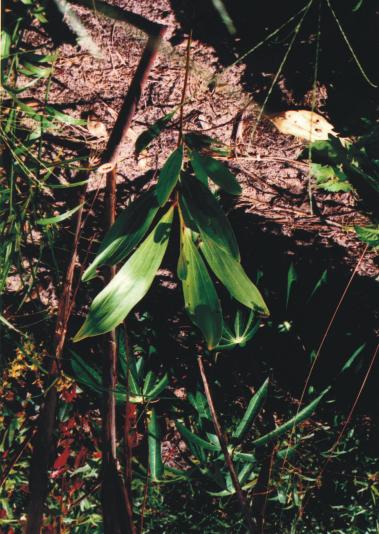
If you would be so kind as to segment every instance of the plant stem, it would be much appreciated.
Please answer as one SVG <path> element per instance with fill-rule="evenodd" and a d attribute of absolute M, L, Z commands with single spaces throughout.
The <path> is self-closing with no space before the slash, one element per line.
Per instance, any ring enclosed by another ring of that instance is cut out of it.
<path fill-rule="evenodd" d="M 104 402 L 102 425 L 102 464 L 101 497 L 103 513 L 103 526 L 105 534 L 117 534 L 134 533 L 133 516 L 129 493 L 117 468 L 117 439 L 116 416 L 116 403 L 115 392 L 117 384 L 117 348 L 116 331 L 114 329 L 106 335 L 106 356 L 103 370 Z M 106 191 L 107 230 L 115 223 L 116 208 L 116 169 L 115 167 L 107 174 Z M 109 283 L 114 277 L 116 273 L 116 266 L 108 266 L 106 273 L 106 282 Z"/>
<path fill-rule="evenodd" d="M 188 38 L 186 51 L 186 55 L 185 74 L 182 92 L 180 106 L 179 130 L 178 143 L 178 147 L 182 143 L 183 131 L 184 104 L 186 94 L 189 75 L 190 52 L 192 36 L 192 31 L 190 31 Z"/>
<path fill-rule="evenodd" d="M 226 465 L 228 470 L 240 504 L 241 509 L 246 519 L 248 527 L 250 533 L 254 533 L 255 531 L 250 513 L 249 508 L 240 484 L 232 459 L 228 450 L 226 438 L 222 431 L 215 408 L 205 371 L 202 356 L 198 355 L 198 364 L 203 384 L 215 431 L 219 441 L 225 459 Z"/>
<path fill-rule="evenodd" d="M 77 211 L 75 234 L 71 258 L 68 266 L 58 307 L 58 313 L 54 336 L 54 357 L 51 361 L 48 373 L 46 399 L 39 416 L 37 429 L 34 439 L 29 478 L 29 492 L 30 496 L 26 529 L 26 534 L 39 534 L 42 528 L 43 510 L 44 504 L 48 491 L 48 471 L 51 461 L 53 445 L 53 433 L 55 425 L 57 400 L 58 396 L 55 384 L 59 376 L 59 365 L 66 339 L 68 322 L 72 311 L 72 289 L 75 267 L 77 260 L 77 252 L 82 226 L 83 206 Z M 80 194 L 79 204 L 84 204 L 87 184 Z"/>
<path fill-rule="evenodd" d="M 108 141 L 107 146 L 102 156 L 102 165 L 99 170 L 104 170 L 109 171 L 116 165 L 121 149 L 123 143 L 126 137 L 132 119 L 134 115 L 149 74 L 158 53 L 160 43 L 167 29 L 165 26 L 159 26 L 157 32 L 149 37 L 126 96 Z"/>

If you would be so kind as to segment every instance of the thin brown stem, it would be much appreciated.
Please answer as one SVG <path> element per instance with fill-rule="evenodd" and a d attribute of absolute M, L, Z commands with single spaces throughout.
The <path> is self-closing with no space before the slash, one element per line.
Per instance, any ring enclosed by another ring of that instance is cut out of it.
<path fill-rule="evenodd" d="M 74 240 L 71 257 L 67 270 L 58 307 L 58 313 L 54 336 L 54 356 L 51 360 L 47 378 L 46 397 L 38 421 L 37 430 L 34 437 L 29 479 L 29 492 L 30 496 L 26 529 L 26 534 L 39 534 L 42 528 L 43 508 L 48 491 L 48 470 L 52 459 L 53 443 L 53 433 L 55 424 L 58 396 L 55 384 L 59 375 L 59 365 L 66 339 L 68 322 L 73 308 L 72 299 L 72 290 L 78 247 L 82 225 L 83 205 L 77 213 Z M 87 186 L 82 191 L 79 200 L 80 204 L 84 204 Z"/>
<path fill-rule="evenodd" d="M 313 361 L 305 381 L 299 402 L 298 403 L 298 408 L 296 414 L 300 411 L 303 401 L 306 392 L 311 378 L 314 370 L 318 361 L 326 340 L 336 317 L 341 306 L 352 283 L 364 258 L 368 249 L 368 245 L 366 245 L 345 287 L 343 292 L 331 317 L 326 328 Z M 282 471 L 286 463 L 288 453 L 286 453 L 282 462 L 281 471 Z M 295 426 L 294 426 L 291 431 L 289 438 L 289 445 L 291 443 L 292 437 L 294 432 Z M 287 450 L 289 450 L 290 445 Z"/>
<path fill-rule="evenodd" d="M 222 431 L 213 401 L 210 389 L 204 367 L 202 356 L 198 355 L 198 365 L 203 384 L 215 431 L 219 441 L 225 459 L 226 465 L 228 470 L 240 504 L 241 509 L 245 517 L 248 527 L 250 533 L 254 533 L 255 531 L 248 505 L 241 487 L 232 459 L 228 449 L 226 438 Z"/>
<path fill-rule="evenodd" d="M 153 35 L 149 36 L 148 40 L 142 55 L 134 76 L 112 131 L 106 148 L 102 156 L 102 165 L 99 169 L 106 172 L 111 170 L 116 164 L 120 154 L 123 142 L 126 138 L 129 127 L 136 110 L 150 71 L 158 53 L 160 43 L 167 29 L 165 26 L 159 26 L 158 32 Z"/>
<path fill-rule="evenodd" d="M 379 350 L 379 343 L 375 349 L 370 361 L 365 375 L 356 396 L 352 406 L 348 415 L 343 425 L 341 430 L 338 435 L 335 442 L 329 451 L 328 450 L 329 454 L 316 480 L 321 481 L 323 473 L 325 472 L 327 466 L 333 459 L 333 454 L 340 442 L 351 420 L 356 407 L 363 392 L 367 383 L 370 374 L 373 368 L 376 361 Z M 308 498 L 304 503 L 299 511 L 299 518 L 301 517 L 304 511 L 306 505 L 308 501 Z"/>
<path fill-rule="evenodd" d="M 190 54 L 192 36 L 192 32 L 191 30 L 187 42 L 186 55 L 185 74 L 182 92 L 180 106 L 179 130 L 178 143 L 178 147 L 182 143 L 183 133 L 183 128 L 184 106 L 189 76 Z"/>
<path fill-rule="evenodd" d="M 102 465 L 101 496 L 103 512 L 103 526 L 105 534 L 120 534 L 129 533 L 134 534 L 133 514 L 129 492 L 117 468 L 117 438 L 116 415 L 116 399 L 115 394 L 117 383 L 117 344 L 116 331 L 112 330 L 105 336 L 106 350 L 106 356 L 104 362 L 103 376 L 104 396 L 104 403 L 102 427 L 103 431 L 102 451 Z M 116 212 L 116 167 L 107 174 L 106 193 L 106 204 L 107 230 L 115 223 Z M 116 274 L 116 266 L 108 266 L 106 273 L 106 280 L 109 284 Z"/>

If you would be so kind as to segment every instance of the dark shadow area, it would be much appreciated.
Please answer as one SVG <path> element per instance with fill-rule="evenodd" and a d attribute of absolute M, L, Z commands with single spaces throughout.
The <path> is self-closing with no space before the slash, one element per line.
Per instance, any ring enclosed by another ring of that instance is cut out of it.
<path fill-rule="evenodd" d="M 287 109 L 310 108 L 312 104 L 312 90 L 314 82 L 318 27 L 320 31 L 318 68 L 317 78 L 320 91 L 326 90 L 327 98 L 325 110 L 338 130 L 359 134 L 363 126 L 361 118 L 375 118 L 378 105 L 378 89 L 371 86 L 364 78 L 326 1 L 314 0 L 305 17 L 268 102 L 267 111 L 275 112 Z M 196 0 L 189 2 L 182 0 L 171 0 L 171 5 L 182 28 L 183 36 L 193 29 L 193 38 L 213 46 L 223 67 L 230 65 L 243 54 L 258 44 L 307 5 L 306 0 L 295 0 L 289 4 L 272 0 L 257 3 L 244 0 L 223 0 L 236 29 L 235 37 L 230 35 L 210 0 Z M 362 3 L 359 9 L 353 10 L 358 3 L 354 0 L 338 0 L 330 3 L 357 58 L 370 79 L 376 86 L 379 82 L 378 63 L 374 51 L 377 47 L 379 29 L 376 2 L 368 0 Z M 245 89 L 253 94 L 255 100 L 262 103 L 265 99 L 274 77 L 291 43 L 297 25 L 305 12 L 298 15 L 278 33 L 242 61 L 246 68 L 243 78 Z M 181 38 L 178 33 L 173 42 Z"/>

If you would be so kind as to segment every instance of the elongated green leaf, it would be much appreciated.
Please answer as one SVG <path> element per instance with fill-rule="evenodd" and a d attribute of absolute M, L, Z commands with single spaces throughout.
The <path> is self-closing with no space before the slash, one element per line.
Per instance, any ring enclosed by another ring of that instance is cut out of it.
<path fill-rule="evenodd" d="M 189 393 L 188 396 L 188 400 L 198 413 L 200 419 L 205 419 L 210 421 L 211 418 L 208 405 L 205 397 L 199 390 L 195 394 Z"/>
<path fill-rule="evenodd" d="M 142 396 L 142 392 L 139 386 L 134 356 L 131 351 L 129 355 L 127 354 L 126 343 L 127 345 L 125 330 L 121 327 L 116 330 L 117 338 L 117 344 L 118 360 L 120 368 L 120 377 L 119 382 L 122 382 L 124 384 L 128 383 L 129 394 L 136 396 Z"/>
<path fill-rule="evenodd" d="M 150 234 L 107 286 L 97 295 L 92 304 L 85 322 L 73 340 L 78 341 L 85 338 L 109 332 L 121 323 L 138 302 L 144 297 L 151 285 L 167 248 L 173 215 L 173 208 L 170 208 Z"/>
<path fill-rule="evenodd" d="M 358 347 L 348 359 L 343 366 L 340 372 L 340 374 L 346 371 L 352 366 L 356 359 L 361 353 L 364 349 L 366 345 L 366 343 L 364 343 Z"/>
<path fill-rule="evenodd" d="M 238 245 L 232 228 L 227 218 L 223 212 L 213 194 L 199 180 L 188 175 L 182 178 L 183 192 L 180 201 L 184 214 L 189 212 L 189 215 L 196 225 L 203 239 L 209 238 L 216 243 L 226 252 L 238 260 L 240 259 Z"/>
<path fill-rule="evenodd" d="M 150 473 L 153 481 L 161 481 L 164 469 L 161 454 L 161 449 L 160 430 L 159 426 L 158 419 L 155 408 L 152 408 L 150 417 L 148 419 L 148 439 L 149 459 Z"/>
<path fill-rule="evenodd" d="M 22 336 L 26 335 L 23 333 L 15 327 L 1 314 L 0 315 L 0 323 L 1 323 L 9 329 L 10 329 L 16 332 Z"/>
<path fill-rule="evenodd" d="M 0 51 L 0 59 L 3 60 L 7 58 L 10 52 L 11 43 L 11 39 L 9 33 L 4 29 L 1 30 Z"/>
<path fill-rule="evenodd" d="M 212 270 L 234 298 L 244 305 L 251 309 L 257 310 L 265 315 L 269 315 L 269 311 L 259 291 L 246 274 L 240 263 L 233 258 L 209 239 L 201 243 L 200 248 Z"/>
<path fill-rule="evenodd" d="M 328 387 L 316 398 L 307 406 L 301 410 L 293 417 L 282 425 L 278 427 L 272 431 L 261 437 L 253 441 L 252 445 L 256 446 L 256 447 L 264 445 L 270 441 L 277 438 L 289 430 L 296 426 L 304 420 L 311 416 L 322 399 L 327 393 L 331 389 Z"/>
<path fill-rule="evenodd" d="M 223 163 L 209 156 L 202 155 L 195 150 L 193 150 L 191 154 L 191 163 L 194 163 L 193 168 L 199 180 L 203 182 L 205 175 L 212 179 L 213 182 L 228 193 L 233 195 L 237 195 L 241 194 L 242 190 L 234 175 L 229 170 Z"/>
<path fill-rule="evenodd" d="M 62 214 L 52 217 L 48 218 L 38 219 L 36 222 L 37 224 L 45 226 L 51 224 L 56 224 L 65 220 L 69 218 L 75 213 L 79 210 L 80 210 L 83 205 L 82 203 L 74 208 Z"/>
<path fill-rule="evenodd" d="M 169 383 L 169 379 L 167 374 L 165 374 L 155 385 L 148 390 L 144 394 L 148 399 L 150 401 L 156 399 L 160 394 L 160 393 L 166 389 Z"/>
<path fill-rule="evenodd" d="M 146 375 L 145 379 L 144 380 L 143 389 L 142 391 L 144 396 L 146 396 L 147 392 L 150 390 L 156 379 L 156 375 L 150 369 Z"/>
<path fill-rule="evenodd" d="M 191 165 L 196 177 L 206 186 L 208 186 L 208 175 L 202 164 L 199 154 L 197 151 L 193 150 L 190 154 Z"/>
<path fill-rule="evenodd" d="M 308 299 L 308 303 L 309 302 L 321 287 L 327 283 L 327 270 L 325 270 L 315 285 Z"/>
<path fill-rule="evenodd" d="M 187 429 L 183 424 L 176 420 L 175 424 L 178 430 L 185 440 L 186 440 L 190 443 L 196 446 L 200 447 L 200 449 L 218 452 L 220 451 L 220 446 L 215 445 L 201 438 Z"/>
<path fill-rule="evenodd" d="M 258 413 L 261 406 L 267 395 L 268 389 L 268 385 L 269 381 L 267 378 L 266 380 L 256 393 L 255 393 L 251 399 L 244 415 L 237 428 L 233 434 L 233 438 L 237 440 L 241 440 L 253 420 Z"/>
<path fill-rule="evenodd" d="M 113 265 L 121 261 L 130 254 L 132 250 L 136 247 L 145 235 L 158 211 L 159 208 L 154 191 L 149 191 L 128 206 L 117 218 L 115 222 L 105 236 L 100 246 L 96 257 L 92 264 L 87 268 L 83 275 L 82 280 L 87 281 L 94 277 L 97 268 L 105 264 L 109 265 Z"/>
<path fill-rule="evenodd" d="M 184 135 L 184 142 L 191 150 L 195 150 L 201 154 L 205 153 L 206 155 L 210 154 L 215 153 L 220 156 L 225 157 L 229 157 L 232 153 L 232 149 L 230 147 L 219 140 L 199 132 L 189 132 Z"/>
<path fill-rule="evenodd" d="M 32 63 L 25 61 L 24 61 L 22 66 L 19 67 L 19 71 L 25 75 L 27 76 L 31 76 L 39 78 L 45 78 L 49 77 L 52 72 L 52 67 L 44 67 L 35 65 Z"/>
<path fill-rule="evenodd" d="M 162 117 L 150 126 L 149 125 L 148 129 L 141 133 L 137 139 L 135 145 L 135 151 L 137 155 L 145 149 L 150 143 L 152 141 L 159 136 L 162 131 L 166 128 L 177 110 L 176 109 Z"/>
<path fill-rule="evenodd" d="M 81 119 L 73 117 L 65 113 L 59 111 L 54 108 L 54 107 L 48 105 L 45 107 L 46 113 L 50 116 L 48 117 L 52 119 L 65 124 L 86 126 L 87 122 L 83 119 Z"/>
<path fill-rule="evenodd" d="M 181 238 L 181 255 L 186 266 L 184 270 L 181 266 L 178 270 L 181 278 L 185 304 L 186 309 L 192 321 L 202 332 L 207 343 L 209 350 L 213 349 L 219 342 L 222 332 L 222 314 L 220 305 L 214 285 L 210 277 L 204 262 L 197 248 L 193 242 L 192 233 L 188 228 L 182 227 Z"/>
<path fill-rule="evenodd" d="M 84 180 L 76 182 L 64 184 L 46 184 L 45 182 L 44 187 L 46 187 L 52 189 L 64 189 L 71 188 L 80 187 L 86 184 L 89 180 L 87 179 L 85 180 Z"/>
<path fill-rule="evenodd" d="M 160 206 L 163 206 L 169 198 L 178 181 L 183 159 L 183 146 L 181 145 L 170 155 L 160 171 L 158 182 L 156 188 L 156 195 Z"/>
<path fill-rule="evenodd" d="M 212 0 L 212 2 L 215 8 L 218 12 L 224 24 L 228 30 L 231 35 L 233 35 L 237 33 L 237 31 L 233 21 L 228 12 L 223 1 L 221 0 Z"/>
<path fill-rule="evenodd" d="M 75 379 L 80 383 L 88 387 L 97 393 L 100 393 L 102 390 L 102 378 L 100 372 L 92 366 L 87 364 L 84 359 L 79 356 L 75 351 L 71 351 L 71 367 L 73 371 Z"/>
<path fill-rule="evenodd" d="M 297 279 L 297 275 L 296 271 L 292 262 L 291 263 L 288 271 L 287 278 L 287 285 L 286 306 L 286 310 L 288 307 L 288 305 L 292 290 L 292 286 L 293 286 Z"/>

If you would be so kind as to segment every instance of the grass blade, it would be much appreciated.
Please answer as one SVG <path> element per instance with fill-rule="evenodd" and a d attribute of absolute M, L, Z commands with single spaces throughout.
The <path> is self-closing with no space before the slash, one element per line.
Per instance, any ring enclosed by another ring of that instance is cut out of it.
<path fill-rule="evenodd" d="M 313 413 L 320 402 L 330 389 L 330 387 L 328 387 L 316 398 L 307 406 L 301 410 L 293 417 L 282 425 L 278 427 L 272 431 L 261 437 L 257 439 L 252 443 L 255 447 L 262 446 L 271 441 L 277 438 L 289 430 L 296 426 L 304 420 L 308 418 Z"/>
<path fill-rule="evenodd" d="M 240 441 L 243 437 L 246 431 L 257 414 L 263 402 L 267 396 L 269 380 L 267 379 L 251 399 L 244 415 L 237 428 L 233 434 L 233 438 Z"/>
<path fill-rule="evenodd" d="M 80 209 L 81 209 L 84 204 L 80 204 L 74 208 L 62 214 L 52 217 L 39 219 L 35 222 L 39 225 L 43 225 L 44 226 L 52 224 L 56 224 L 65 220 L 69 218 L 74 214 Z"/>

